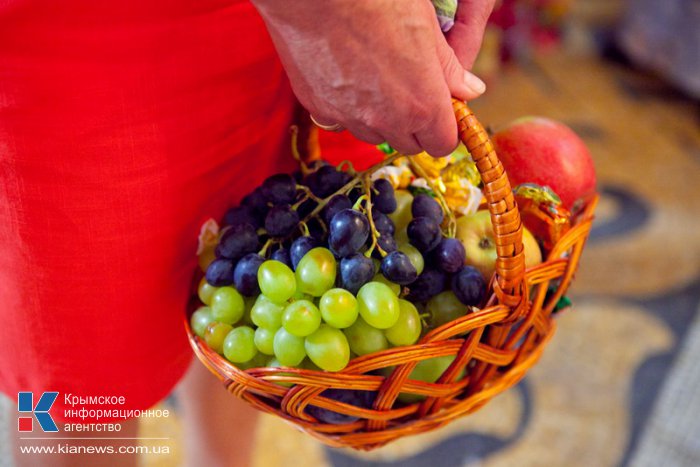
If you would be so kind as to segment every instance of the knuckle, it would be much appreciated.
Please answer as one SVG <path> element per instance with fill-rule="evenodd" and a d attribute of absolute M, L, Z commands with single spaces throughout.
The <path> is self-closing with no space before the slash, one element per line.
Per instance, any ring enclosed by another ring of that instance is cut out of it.
<path fill-rule="evenodd" d="M 386 130 L 387 122 L 387 117 L 380 112 L 376 111 L 365 111 L 362 116 L 360 120 L 364 125 L 375 131 L 379 131 Z"/>
<path fill-rule="evenodd" d="M 436 120 L 437 113 L 434 107 L 424 104 L 413 106 L 408 116 L 408 129 L 414 132 L 422 131 L 430 128 Z"/>
<path fill-rule="evenodd" d="M 400 140 L 389 140 L 388 142 L 392 148 L 396 149 L 399 153 L 409 155 L 420 153 L 423 149 L 416 143 L 406 139 Z"/>

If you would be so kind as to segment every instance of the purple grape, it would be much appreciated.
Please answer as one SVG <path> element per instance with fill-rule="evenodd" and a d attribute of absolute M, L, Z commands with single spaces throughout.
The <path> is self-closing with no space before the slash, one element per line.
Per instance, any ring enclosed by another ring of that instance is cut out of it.
<path fill-rule="evenodd" d="M 342 287 L 346 289 L 355 295 L 364 284 L 371 281 L 376 273 L 376 269 L 373 261 L 360 253 L 354 253 L 340 260 L 340 275 Z"/>
<path fill-rule="evenodd" d="M 376 210 L 372 210 L 372 216 L 376 230 L 381 233 L 387 233 L 390 235 L 394 235 L 395 231 L 395 227 L 393 221 L 385 214 Z"/>
<path fill-rule="evenodd" d="M 259 246 L 259 239 L 255 227 L 248 223 L 243 224 L 239 224 L 228 227 L 223 234 L 215 250 L 216 256 L 220 258 L 224 258 L 237 260 L 246 254 L 256 251 Z"/>
<path fill-rule="evenodd" d="M 351 390 L 330 388 L 322 392 L 321 396 L 358 407 L 367 409 L 371 408 L 376 397 L 376 391 L 371 391 Z M 358 420 L 358 417 L 339 413 L 312 405 L 308 405 L 305 409 L 307 413 L 322 423 L 333 424 L 344 424 L 351 423 Z"/>
<path fill-rule="evenodd" d="M 263 257 L 256 253 L 250 253 L 242 258 L 235 267 L 233 275 L 233 281 L 236 288 L 240 293 L 246 296 L 254 296 L 260 293 L 257 276 L 258 269 L 265 260 Z"/>
<path fill-rule="evenodd" d="M 328 182 L 331 186 L 334 192 L 338 190 L 347 184 L 353 178 L 350 174 L 344 171 L 336 170 L 336 172 L 328 177 Z"/>
<path fill-rule="evenodd" d="M 258 187 L 250 194 L 243 198 L 241 204 L 252 207 L 256 213 L 261 213 L 262 216 L 268 211 L 269 207 L 267 203 L 267 199 L 263 192 L 261 187 Z"/>
<path fill-rule="evenodd" d="M 343 177 L 342 172 L 338 172 L 334 166 L 330 165 L 324 165 L 314 172 L 308 175 L 305 182 L 313 194 L 321 198 L 325 198 L 333 193 L 342 186 L 342 181 Z"/>
<path fill-rule="evenodd" d="M 269 177 L 262 183 L 262 191 L 268 201 L 275 205 L 286 204 L 292 204 L 296 197 L 296 183 L 293 177 L 288 174 L 281 173 Z"/>
<path fill-rule="evenodd" d="M 445 290 L 447 286 L 448 280 L 447 274 L 439 270 L 430 268 L 426 268 L 418 277 L 415 281 L 408 285 L 409 292 L 406 298 L 412 302 L 427 302 L 429 299 Z"/>
<path fill-rule="evenodd" d="M 247 205 L 243 205 L 231 208 L 224 214 L 223 221 L 223 225 L 232 225 L 248 223 L 257 228 L 261 226 L 260 218 L 252 207 Z"/>
<path fill-rule="evenodd" d="M 444 214 L 440 205 L 433 197 L 425 194 L 419 194 L 414 197 L 411 208 L 411 211 L 414 218 L 423 217 L 427 217 L 432 219 L 439 225 L 443 222 Z"/>
<path fill-rule="evenodd" d="M 270 236 L 275 237 L 284 237 L 292 233 L 293 230 L 298 226 L 299 220 L 299 214 L 290 205 L 287 204 L 283 205 L 276 205 L 269 211 L 265 219 L 265 229 Z"/>
<path fill-rule="evenodd" d="M 466 256 L 464 247 L 460 241 L 454 238 L 443 238 L 437 246 L 431 253 L 431 259 L 434 265 L 440 269 L 448 273 L 456 273 L 464 264 Z"/>
<path fill-rule="evenodd" d="M 379 211 L 385 214 L 393 213 L 397 209 L 397 204 L 394 192 L 394 188 L 388 180 L 379 178 L 373 184 L 372 201 L 374 209 L 375 208 Z"/>
<path fill-rule="evenodd" d="M 348 196 L 338 194 L 330 198 L 327 203 L 322 212 L 323 218 L 326 224 L 329 225 L 334 215 L 343 210 L 348 209 L 352 207 L 352 203 Z"/>
<path fill-rule="evenodd" d="M 389 253 L 396 251 L 398 248 L 397 243 L 394 237 L 387 233 L 381 233 L 377 239 L 377 243 L 384 252 Z M 374 250 L 378 253 L 378 250 Z"/>
<path fill-rule="evenodd" d="M 394 251 L 383 258 L 381 265 L 382 274 L 390 281 L 398 284 L 405 285 L 414 282 L 417 278 L 418 274 L 415 268 L 406 254 L 400 251 Z"/>
<path fill-rule="evenodd" d="M 451 284 L 452 291 L 463 304 L 470 306 L 478 306 L 483 300 L 485 296 L 487 284 L 482 274 L 475 268 L 471 266 L 464 266 L 452 277 Z"/>
<path fill-rule="evenodd" d="M 290 256 L 293 268 L 295 271 L 298 264 L 306 253 L 312 249 L 322 245 L 320 243 L 317 239 L 307 236 L 303 236 L 296 239 L 292 244 L 290 248 Z"/>
<path fill-rule="evenodd" d="M 316 172 L 313 172 L 304 179 L 303 184 L 308 187 L 315 196 L 320 197 L 324 197 L 320 193 L 325 190 L 320 186 L 320 182 L 318 181 L 319 177 Z"/>
<path fill-rule="evenodd" d="M 210 263 L 205 274 L 206 281 L 211 285 L 217 287 L 225 286 L 233 284 L 234 280 L 234 264 L 233 260 L 221 258 L 222 259 L 217 259 Z"/>
<path fill-rule="evenodd" d="M 324 229 L 319 220 L 312 218 L 306 224 L 309 231 L 309 236 L 317 240 L 323 244 L 327 243 L 326 241 L 327 233 Z"/>
<path fill-rule="evenodd" d="M 279 261 L 285 264 L 291 269 L 292 265 L 290 254 L 288 249 L 281 247 L 272 253 L 270 259 Z"/>
<path fill-rule="evenodd" d="M 358 211 L 351 209 L 345 209 L 334 215 L 330 224 L 329 246 L 338 256 L 343 257 L 347 256 L 359 250 L 365 243 L 369 235 L 370 227 L 366 216 Z"/>
<path fill-rule="evenodd" d="M 407 228 L 407 232 L 410 242 L 422 253 L 426 253 L 430 251 L 438 245 L 443 237 L 438 223 L 428 217 L 418 217 L 413 219 L 412 219 Z"/>

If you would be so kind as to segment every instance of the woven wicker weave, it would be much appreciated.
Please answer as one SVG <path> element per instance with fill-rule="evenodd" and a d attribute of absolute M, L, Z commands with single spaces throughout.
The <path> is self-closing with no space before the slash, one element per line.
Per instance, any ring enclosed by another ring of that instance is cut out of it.
<path fill-rule="evenodd" d="M 263 411 L 280 416 L 330 446 L 370 450 L 403 436 L 429 431 L 478 409 L 495 396 L 517 383 L 536 362 L 555 330 L 552 312 L 570 284 L 590 229 L 597 197 L 593 196 L 573 221 L 573 226 L 554 247 L 542 264 L 525 271 L 521 221 L 508 179 L 485 130 L 464 102 L 454 100 L 453 104 L 458 123 L 460 137 L 472 155 L 484 183 L 484 193 L 493 222 L 498 254 L 495 274 L 489 286 L 490 297 L 485 307 L 435 329 L 424 336 L 416 345 L 394 348 L 353 359 L 343 371 L 333 373 L 291 368 L 258 368 L 242 371 L 213 351 L 190 330 L 189 319 L 185 320 L 192 347 L 200 360 L 220 379 L 231 393 Z M 445 355 L 457 356 L 436 383 L 409 380 L 408 376 L 419 361 Z M 327 388 L 379 391 L 372 409 L 364 409 L 319 396 Z M 318 422 L 304 411 L 309 404 L 360 418 L 356 422 L 345 424 L 329 424 Z M 408 405 L 394 403 L 401 391 L 428 396 L 420 402 Z M 396 367 L 389 377 L 378 375 L 375 370 Z"/>

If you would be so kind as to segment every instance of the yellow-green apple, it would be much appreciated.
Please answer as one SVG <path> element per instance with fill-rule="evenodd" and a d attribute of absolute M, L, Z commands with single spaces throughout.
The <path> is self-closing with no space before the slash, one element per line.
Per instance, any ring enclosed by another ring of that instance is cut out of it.
<path fill-rule="evenodd" d="M 470 215 L 461 217 L 457 221 L 457 229 L 456 236 L 463 244 L 466 254 L 465 264 L 473 266 L 479 270 L 488 281 L 495 270 L 497 254 L 494 232 L 489 211 L 482 210 Z M 522 238 L 525 256 L 525 264 L 528 268 L 542 263 L 542 255 L 538 244 L 531 232 L 524 228 Z"/>
<path fill-rule="evenodd" d="M 497 153 L 507 173 L 512 186 L 527 182 L 548 186 L 561 198 L 564 207 L 570 209 L 576 200 L 594 192 L 596 184 L 596 174 L 591 156 L 584 142 L 567 126 L 562 123 L 542 117 L 523 117 L 515 120 L 494 134 L 492 138 Z"/>
<path fill-rule="evenodd" d="M 389 214 L 389 218 L 393 221 L 397 232 L 406 228 L 412 218 L 411 209 L 413 198 L 412 194 L 406 190 L 402 189 L 395 190 L 395 197 L 397 204 L 397 208 L 393 213 Z"/>

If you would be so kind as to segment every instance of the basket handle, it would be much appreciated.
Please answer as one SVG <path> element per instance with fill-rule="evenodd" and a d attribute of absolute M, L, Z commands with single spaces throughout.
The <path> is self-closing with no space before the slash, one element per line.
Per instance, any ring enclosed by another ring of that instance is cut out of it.
<path fill-rule="evenodd" d="M 465 102 L 453 98 L 452 102 L 457 121 L 460 139 L 469 151 L 481 176 L 484 186 L 483 191 L 493 224 L 497 254 L 495 269 L 494 291 L 500 303 L 512 307 L 517 307 L 515 315 L 519 315 L 522 301 L 522 285 L 525 271 L 524 250 L 522 239 L 522 224 L 519 213 L 506 172 L 497 155 L 487 132 Z"/>

